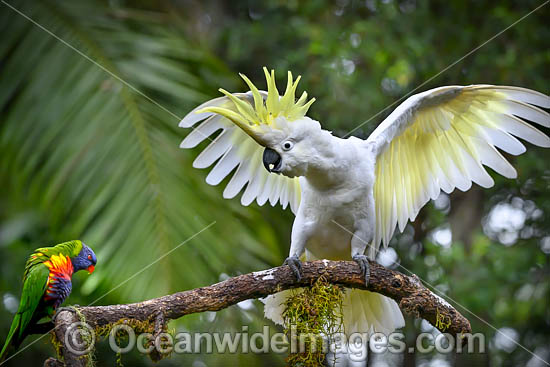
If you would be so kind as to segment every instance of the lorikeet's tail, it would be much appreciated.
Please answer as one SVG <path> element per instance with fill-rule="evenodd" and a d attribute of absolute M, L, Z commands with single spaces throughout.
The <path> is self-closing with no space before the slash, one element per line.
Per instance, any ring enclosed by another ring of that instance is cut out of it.
<path fill-rule="evenodd" d="M 22 338 L 20 338 L 20 315 L 16 314 L 11 326 L 10 330 L 4 345 L 0 354 L 0 363 L 4 361 L 8 356 L 8 354 L 12 352 L 17 348 L 18 348 L 22 341 Z"/>

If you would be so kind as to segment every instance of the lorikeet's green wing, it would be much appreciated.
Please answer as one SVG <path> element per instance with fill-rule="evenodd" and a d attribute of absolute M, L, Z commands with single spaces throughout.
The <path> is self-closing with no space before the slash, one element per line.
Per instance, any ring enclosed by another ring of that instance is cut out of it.
<path fill-rule="evenodd" d="M 17 348 L 26 335 L 25 332 L 31 320 L 38 321 L 38 319 L 46 315 L 42 313 L 46 310 L 37 309 L 44 296 L 48 283 L 49 270 L 43 263 L 35 263 L 29 266 L 29 262 L 35 259 L 29 259 L 25 273 L 22 295 L 18 310 L 13 321 L 7 338 L 3 348 L 0 354 L 0 362 L 5 359 L 9 351 L 13 348 Z"/>
<path fill-rule="evenodd" d="M 28 274 L 24 282 L 21 300 L 17 313 L 21 315 L 21 324 L 22 328 L 20 332 L 20 336 L 23 335 L 23 332 L 30 322 L 33 317 L 42 317 L 46 315 L 42 313 L 45 310 L 38 310 L 38 305 L 43 298 L 48 285 L 49 269 L 43 264 L 35 265 Z"/>

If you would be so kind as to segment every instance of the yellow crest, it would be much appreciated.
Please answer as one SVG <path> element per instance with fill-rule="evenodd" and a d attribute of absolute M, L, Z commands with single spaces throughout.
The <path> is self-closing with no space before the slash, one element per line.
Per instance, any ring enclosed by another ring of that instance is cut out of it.
<path fill-rule="evenodd" d="M 212 112 L 224 116 L 233 122 L 256 140 L 261 141 L 260 135 L 265 132 L 265 128 L 278 129 L 274 120 L 278 117 L 283 117 L 288 121 L 293 121 L 304 117 L 315 98 L 307 101 L 307 92 L 304 91 L 299 99 L 295 101 L 295 94 L 298 83 L 301 77 L 299 75 L 294 82 L 292 74 L 289 70 L 286 89 L 284 95 L 280 96 L 275 83 L 274 69 L 269 73 L 266 67 L 263 68 L 267 83 L 267 95 L 259 90 L 245 75 L 239 74 L 249 87 L 253 97 L 254 103 L 253 105 L 240 97 L 245 95 L 236 96 L 220 88 L 220 92 L 224 94 L 232 101 L 232 105 L 221 107 L 216 106 L 203 108 L 196 113 Z"/>

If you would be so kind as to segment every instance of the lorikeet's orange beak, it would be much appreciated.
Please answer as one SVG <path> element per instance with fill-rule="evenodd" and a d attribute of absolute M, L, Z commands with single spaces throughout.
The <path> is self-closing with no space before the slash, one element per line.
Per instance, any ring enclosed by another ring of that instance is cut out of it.
<path fill-rule="evenodd" d="M 95 267 L 94 265 L 90 265 L 87 269 L 88 273 L 91 274 L 92 274 L 95 268 Z"/>

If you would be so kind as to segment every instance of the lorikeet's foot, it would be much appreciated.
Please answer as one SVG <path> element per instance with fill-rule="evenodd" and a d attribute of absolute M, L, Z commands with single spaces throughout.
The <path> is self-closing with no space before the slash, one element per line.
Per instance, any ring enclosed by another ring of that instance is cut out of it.
<path fill-rule="evenodd" d="M 302 277 L 302 265 L 300 260 L 298 256 L 290 256 L 285 259 L 283 265 L 288 265 L 291 269 L 295 276 L 298 282 L 299 281 L 300 281 Z"/>
<path fill-rule="evenodd" d="M 361 272 L 365 279 L 365 285 L 368 286 L 370 274 L 370 270 L 369 261 L 366 255 L 353 255 L 353 260 L 358 263 L 359 267 L 360 265 Z"/>

